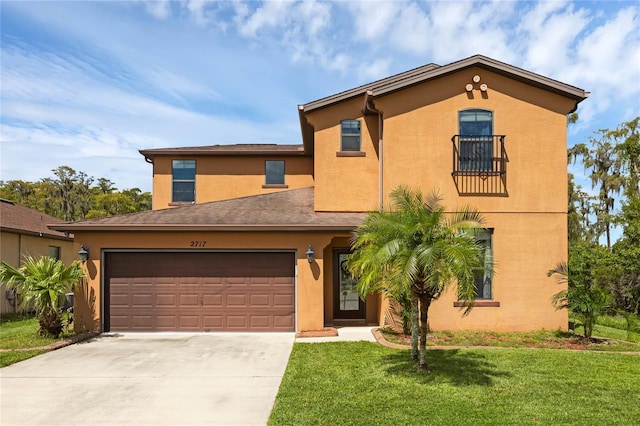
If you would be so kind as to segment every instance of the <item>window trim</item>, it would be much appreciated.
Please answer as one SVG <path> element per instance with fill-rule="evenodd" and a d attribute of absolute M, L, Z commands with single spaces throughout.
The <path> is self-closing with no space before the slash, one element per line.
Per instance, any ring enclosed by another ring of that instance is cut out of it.
<path fill-rule="evenodd" d="M 196 201 L 196 187 L 197 165 L 197 161 L 193 159 L 172 159 L 171 162 L 172 177 L 171 184 L 171 201 L 168 205 L 177 205 L 194 204 Z M 176 182 L 183 182 L 187 183 L 192 182 L 193 184 L 193 200 L 189 201 L 176 201 L 175 198 L 175 186 L 174 186 Z M 189 161 L 193 162 L 193 179 L 176 179 L 174 170 L 177 168 L 173 165 L 178 161 L 183 162 Z"/>

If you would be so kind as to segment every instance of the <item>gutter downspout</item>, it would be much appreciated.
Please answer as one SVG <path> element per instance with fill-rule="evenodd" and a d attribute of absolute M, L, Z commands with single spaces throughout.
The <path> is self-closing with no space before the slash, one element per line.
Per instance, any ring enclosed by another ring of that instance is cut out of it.
<path fill-rule="evenodd" d="M 379 209 L 382 210 L 384 198 L 384 182 L 383 175 L 384 177 L 383 158 L 383 121 L 382 112 L 377 109 L 374 104 L 372 99 L 373 93 L 371 90 L 366 90 L 362 110 L 363 115 L 369 115 L 376 114 L 378 118 L 379 154 Z"/>

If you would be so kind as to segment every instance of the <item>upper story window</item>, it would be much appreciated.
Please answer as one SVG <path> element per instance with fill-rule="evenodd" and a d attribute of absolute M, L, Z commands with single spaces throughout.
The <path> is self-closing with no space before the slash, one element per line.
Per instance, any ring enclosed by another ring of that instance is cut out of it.
<path fill-rule="evenodd" d="M 285 185 L 285 160 L 266 160 L 265 163 L 265 185 Z"/>
<path fill-rule="evenodd" d="M 476 299 L 492 299 L 492 277 L 491 272 L 493 264 L 493 258 L 492 241 L 493 229 L 484 229 L 475 237 L 484 249 L 484 267 L 474 272 L 476 291 Z"/>
<path fill-rule="evenodd" d="M 196 160 L 172 160 L 172 202 L 180 203 L 181 202 L 195 202 L 195 186 Z"/>
<path fill-rule="evenodd" d="M 459 111 L 459 171 L 471 171 L 488 172 L 493 171 L 493 113 L 490 111 L 478 109 Z"/>
<path fill-rule="evenodd" d="M 341 151 L 354 151 L 359 152 L 361 149 L 361 122 L 358 120 L 354 120 L 350 119 L 341 121 Z"/>

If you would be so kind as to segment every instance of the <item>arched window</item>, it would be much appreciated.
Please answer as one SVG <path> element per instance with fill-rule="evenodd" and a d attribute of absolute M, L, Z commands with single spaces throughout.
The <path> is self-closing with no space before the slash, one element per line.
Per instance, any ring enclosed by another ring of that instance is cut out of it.
<path fill-rule="evenodd" d="M 493 171 L 493 115 L 492 111 L 477 109 L 471 109 L 469 110 L 459 111 L 459 115 L 458 119 L 459 125 L 459 170 L 466 171 Z"/>

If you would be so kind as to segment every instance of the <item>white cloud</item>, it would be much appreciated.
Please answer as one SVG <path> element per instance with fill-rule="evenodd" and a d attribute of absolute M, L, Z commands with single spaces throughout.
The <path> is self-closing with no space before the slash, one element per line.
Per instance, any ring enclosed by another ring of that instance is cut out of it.
<path fill-rule="evenodd" d="M 168 18 L 171 14 L 171 6 L 169 0 L 141 0 L 145 7 L 146 11 L 157 19 L 164 20 Z"/>
<path fill-rule="evenodd" d="M 354 39 L 368 41 L 380 40 L 385 38 L 391 27 L 395 26 L 397 17 L 406 3 L 402 2 L 384 1 L 376 2 L 354 1 L 345 3 L 346 10 L 351 14 L 349 21 L 354 23 Z"/>
<path fill-rule="evenodd" d="M 240 22 L 239 31 L 241 35 L 249 37 L 257 37 L 259 32 L 283 26 L 287 20 L 289 8 L 293 6 L 292 2 L 280 0 L 266 1 L 252 13 L 247 15 L 246 19 Z"/>
<path fill-rule="evenodd" d="M 434 40 L 431 36 L 431 23 L 429 18 L 425 12 L 420 9 L 415 3 L 409 3 L 401 8 L 397 17 L 397 22 L 394 23 L 391 38 L 393 44 L 400 49 L 416 56 L 428 52 L 434 44 Z"/>
<path fill-rule="evenodd" d="M 582 141 L 592 128 L 611 128 L 640 114 L 640 26 L 639 7 L 633 3 L 546 1 L 533 3 L 505 1 L 301 2 L 211 2 L 191 0 L 184 2 L 3 2 L 2 51 L 2 175 L 20 176 L 19 164 L 29 157 L 29 168 L 48 170 L 70 161 L 79 169 L 95 175 L 101 174 L 78 166 L 84 159 L 93 169 L 124 177 L 128 172 L 151 182 L 149 169 L 136 152 L 142 148 L 245 142 L 299 143 L 300 139 L 295 105 L 431 62 L 442 64 L 480 53 L 592 91 L 592 95 L 579 109 L 580 119 L 569 131 L 570 142 Z M 47 152 L 37 160 L 32 152 Z M 129 185 L 115 180 L 121 188 Z"/>
<path fill-rule="evenodd" d="M 572 46 L 585 29 L 590 20 L 585 9 L 574 10 L 573 5 L 560 2 L 542 2 L 524 16 L 519 29 L 523 38 L 523 52 L 525 59 L 523 66 L 535 72 L 543 72 L 555 74 L 571 63 L 573 50 Z"/>

